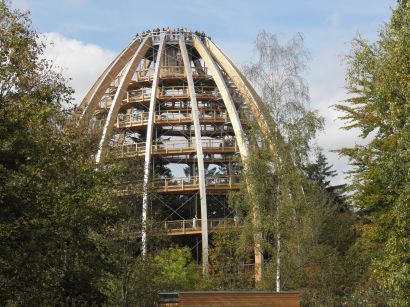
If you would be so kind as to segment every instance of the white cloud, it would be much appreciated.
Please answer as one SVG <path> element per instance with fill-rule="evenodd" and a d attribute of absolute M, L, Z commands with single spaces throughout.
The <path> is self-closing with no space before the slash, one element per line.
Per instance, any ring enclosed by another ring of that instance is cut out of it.
<path fill-rule="evenodd" d="M 116 53 L 93 44 L 86 44 L 77 40 L 67 38 L 59 33 L 52 32 L 43 34 L 46 45 L 44 56 L 47 60 L 52 60 L 57 67 L 62 69 L 62 73 L 66 78 L 70 78 L 69 83 L 75 91 L 74 97 L 76 104 L 80 103 L 82 99 L 95 81 L 113 59 Z"/>

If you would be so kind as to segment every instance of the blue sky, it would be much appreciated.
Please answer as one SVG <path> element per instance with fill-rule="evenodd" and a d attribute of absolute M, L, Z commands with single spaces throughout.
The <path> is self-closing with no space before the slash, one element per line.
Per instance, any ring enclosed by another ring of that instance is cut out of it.
<path fill-rule="evenodd" d="M 252 57 L 254 39 L 261 29 L 278 34 L 280 38 L 286 39 L 298 32 L 304 33 L 306 45 L 312 55 L 313 62 L 317 62 L 323 55 L 341 56 L 348 52 L 348 43 L 358 32 L 371 40 L 376 39 L 378 29 L 390 17 L 390 9 L 396 2 L 392 0 L 345 0 L 341 1 L 329 0 L 255 0 L 251 1 L 237 0 L 201 0 L 146 1 L 134 0 L 15 0 L 11 3 L 16 7 L 31 11 L 32 20 L 39 32 L 53 32 L 58 33 L 69 39 L 73 39 L 89 44 L 93 44 L 116 53 L 126 46 L 135 33 L 151 28 L 168 26 L 175 27 L 185 27 L 195 30 L 206 31 L 236 63 L 244 63 Z M 311 67 L 311 73 L 305 77 L 315 79 L 318 71 Z"/>
<path fill-rule="evenodd" d="M 349 168 L 346 158 L 339 158 L 332 150 L 345 146 L 349 146 L 362 141 L 357 138 L 357 131 L 346 132 L 339 129 L 343 124 L 336 118 L 340 115 L 330 107 L 346 98 L 344 87 L 344 66 L 341 58 L 349 52 L 349 42 L 359 33 L 373 42 L 377 37 L 377 33 L 384 22 L 388 21 L 395 0 L 261 0 L 202 0 L 143 1 L 137 0 L 11 0 L 12 6 L 24 10 L 30 10 L 35 28 L 42 33 L 48 42 L 54 42 L 46 50 L 46 57 L 52 59 L 62 68 L 65 75 L 72 79 L 71 83 L 76 92 L 75 98 L 78 102 L 100 73 L 114 56 L 128 44 L 135 33 L 152 28 L 168 26 L 173 27 L 185 27 L 206 32 L 236 63 L 240 64 L 252 59 L 254 39 L 259 31 L 264 30 L 277 34 L 283 41 L 300 31 L 304 34 L 306 46 L 311 53 L 310 70 L 305 76 L 310 86 L 312 108 L 317 109 L 326 119 L 326 130 L 319 135 L 317 142 L 324 150 L 330 161 L 340 173 L 333 183 L 344 182 L 343 172 Z"/>
<path fill-rule="evenodd" d="M 327 0 L 273 0 L 269 1 L 263 0 L 244 1 L 236 0 L 205 1 L 191 0 L 155 1 L 124 0 L 120 1 L 96 0 L 15 0 L 11 2 L 17 7 L 30 10 L 35 25 L 40 32 L 57 32 L 66 36 L 114 50 L 118 50 L 128 43 L 134 33 L 149 28 L 168 26 L 177 27 L 181 26 L 204 31 L 220 42 L 240 42 L 246 45 L 251 44 L 258 31 L 264 29 L 286 37 L 296 32 L 306 33 L 307 45 L 313 50 L 326 46 L 329 40 L 348 39 L 358 31 L 373 38 L 379 25 L 388 19 L 393 0 L 345 0 L 341 1 Z"/>

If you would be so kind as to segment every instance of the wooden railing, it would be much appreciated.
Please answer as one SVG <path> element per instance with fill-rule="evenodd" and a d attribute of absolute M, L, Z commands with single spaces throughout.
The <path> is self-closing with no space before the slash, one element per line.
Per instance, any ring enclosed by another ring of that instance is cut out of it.
<path fill-rule="evenodd" d="M 189 98 L 189 92 L 188 87 L 184 86 L 167 86 L 158 88 L 158 94 L 157 98 L 163 99 L 172 98 Z M 123 104 L 129 103 L 142 102 L 148 102 L 151 97 L 151 88 L 142 88 L 140 89 L 127 91 L 123 100 Z M 196 95 L 202 97 L 207 97 L 210 99 L 220 99 L 221 97 L 219 90 L 213 86 L 195 86 Z M 219 110 L 219 112 L 215 109 L 210 109 L 208 105 L 204 106 L 200 104 L 198 106 L 199 110 L 203 109 L 203 113 L 200 114 L 204 117 L 214 116 L 214 112 L 219 113 L 226 113 Z M 99 105 L 99 109 L 108 109 L 111 107 L 113 96 L 106 96 L 100 101 Z M 240 114 L 244 112 L 239 112 L 241 117 L 241 118 L 245 119 L 245 114 Z"/>
<path fill-rule="evenodd" d="M 166 178 L 153 180 L 151 184 L 153 189 L 158 192 L 186 192 L 197 191 L 199 188 L 199 176 L 192 176 L 190 177 L 184 177 Z M 235 175 L 229 175 L 225 176 L 213 176 L 205 177 L 205 184 L 207 189 L 212 190 L 217 190 L 224 191 L 235 190 L 239 189 L 240 177 Z M 141 187 L 134 184 L 123 184 L 117 186 L 117 195 L 121 196 L 134 194 L 136 190 Z"/>
<path fill-rule="evenodd" d="M 163 99 L 175 97 L 182 98 L 189 98 L 189 90 L 187 86 L 164 86 L 158 88 L 158 94 L 157 98 Z M 133 90 L 127 91 L 127 92 L 122 103 L 150 101 L 151 96 L 151 88 L 143 88 L 141 89 Z M 204 96 L 215 99 L 219 99 L 221 97 L 219 92 L 217 88 L 213 86 L 195 86 L 195 89 L 197 96 Z M 99 104 L 99 108 L 106 109 L 110 107 L 112 102 L 112 96 L 108 96 L 103 98 Z"/>
<path fill-rule="evenodd" d="M 158 98 L 183 97 L 188 97 L 189 95 L 189 88 L 186 86 L 164 86 L 158 88 L 158 94 L 159 92 Z M 220 98 L 220 94 L 218 90 L 215 86 L 195 86 L 195 89 L 197 96 L 206 96 L 212 98 Z"/>
<path fill-rule="evenodd" d="M 160 69 L 160 78 L 186 78 L 184 66 L 178 65 L 173 66 L 162 66 Z M 152 81 L 154 73 L 154 68 L 148 68 L 146 69 L 142 69 L 136 73 L 135 77 L 136 81 Z M 209 76 L 206 67 L 202 67 L 198 70 L 196 67 L 192 67 L 193 78 L 205 78 Z"/>
<path fill-rule="evenodd" d="M 157 112 L 156 116 L 155 117 L 155 122 L 158 123 L 176 122 L 187 121 L 187 120 L 192 121 L 192 114 L 189 112 L 187 112 L 184 110 L 176 112 L 167 112 L 169 111 L 161 112 Z"/>
<path fill-rule="evenodd" d="M 163 154 L 165 155 L 169 154 L 176 155 L 180 153 L 190 152 L 196 150 L 195 143 L 186 141 L 174 141 L 161 144 L 153 144 L 151 150 L 152 154 L 156 154 L 159 155 Z M 236 141 L 216 140 L 203 140 L 201 141 L 204 152 L 213 152 L 213 151 L 222 153 L 227 152 L 233 153 L 238 151 L 238 147 Z M 137 156 L 145 154 L 146 143 L 143 142 L 136 143 L 126 144 L 115 146 L 111 148 L 111 152 L 117 154 L 119 158 L 126 157 Z"/>
<path fill-rule="evenodd" d="M 105 96 L 107 97 L 103 97 L 100 102 L 98 106 L 100 110 L 101 109 L 109 109 L 112 103 L 113 97 L 111 96 Z"/>
<path fill-rule="evenodd" d="M 240 182 L 240 178 L 239 176 L 231 175 L 229 176 L 213 176 L 205 177 L 206 185 L 209 188 L 213 186 L 221 186 L 221 185 L 230 187 L 231 188 L 239 184 Z"/>
<path fill-rule="evenodd" d="M 177 112 L 158 112 L 155 116 L 155 123 L 164 125 L 169 124 L 186 124 L 192 122 L 192 113 L 186 110 L 182 110 Z M 140 113 L 126 114 L 118 114 L 117 119 L 117 127 L 120 128 L 135 126 L 146 126 L 148 123 L 148 112 L 138 112 Z M 221 123 L 228 122 L 228 116 L 226 112 L 213 110 L 207 113 L 200 114 L 200 122 L 210 123 L 215 122 Z"/>
<path fill-rule="evenodd" d="M 178 220 L 174 220 L 159 222 L 155 222 L 149 225 L 149 227 L 153 234 L 161 234 L 164 232 L 168 235 L 172 236 L 185 235 L 189 235 L 200 234 L 202 230 L 202 219 L 192 218 L 193 219 Z M 234 218 L 211 218 L 207 220 L 208 232 L 213 232 L 221 230 L 238 229 L 242 226 L 240 224 L 239 226 Z M 122 233 L 132 237 L 141 237 L 141 231 L 137 230 L 129 231 L 129 228 L 125 228 Z"/>
<path fill-rule="evenodd" d="M 125 98 L 124 96 L 124 101 L 125 103 L 132 102 L 136 102 L 149 101 L 151 97 L 151 88 L 142 88 L 135 90 L 127 91 Z"/>
<path fill-rule="evenodd" d="M 169 234 L 178 235 L 183 234 L 196 233 L 201 232 L 202 228 L 202 219 L 198 219 L 192 218 L 194 219 L 181 220 L 165 221 L 165 231 Z M 224 229 L 231 228 L 235 226 L 235 222 L 233 218 L 218 218 L 214 219 L 208 219 L 207 223 L 208 225 L 208 231 L 213 231 L 217 229 Z"/>
<path fill-rule="evenodd" d="M 168 41 L 173 41 L 177 42 L 179 39 L 179 35 L 183 35 L 184 36 L 186 41 L 191 41 L 193 38 L 193 33 L 190 31 L 184 31 L 164 30 L 166 31 L 161 30 L 159 31 L 151 31 L 147 33 L 143 33 L 138 35 L 136 38 L 137 39 L 141 41 L 142 41 L 145 36 L 149 35 L 152 37 L 152 41 L 155 43 L 159 42 L 161 37 L 161 33 L 165 33 L 165 40 Z M 198 37 L 202 40 L 203 40 L 205 36 L 203 35 L 199 35 Z"/>
<path fill-rule="evenodd" d="M 171 178 L 157 179 L 152 182 L 154 189 L 158 190 L 162 192 L 182 191 L 186 191 L 195 190 L 199 189 L 199 176 L 192 176 L 190 177 L 183 177 Z M 205 177 L 205 184 L 207 189 L 227 189 L 227 190 L 239 188 L 240 178 L 239 176 L 231 175 L 225 176 L 213 176 Z"/>
<path fill-rule="evenodd" d="M 139 112 L 141 113 L 127 114 L 118 114 L 117 119 L 117 127 L 120 128 L 128 127 L 133 126 L 146 126 L 148 123 L 148 112 Z"/>
<path fill-rule="evenodd" d="M 204 163 L 207 164 L 218 164 L 222 163 L 225 164 L 233 163 L 237 163 L 241 160 L 239 156 L 225 155 L 218 155 L 210 154 L 205 156 Z M 189 155 L 174 155 L 176 156 L 167 157 L 167 161 L 171 163 L 197 163 L 197 159 L 196 157 L 192 157 Z"/>
<path fill-rule="evenodd" d="M 206 122 L 204 125 L 201 125 L 201 135 L 204 136 L 223 136 L 227 134 L 231 135 L 235 134 L 234 133 L 233 127 L 217 125 L 219 126 L 210 125 L 206 126 L 206 128 L 205 129 Z M 166 127 L 163 131 L 167 133 L 165 134 L 170 136 L 177 135 L 194 135 L 195 133 L 194 128 L 191 124 L 191 126 L 181 125 L 172 125 L 168 127 Z"/>
<path fill-rule="evenodd" d="M 160 69 L 160 78 L 172 77 L 175 78 L 184 78 L 185 76 L 184 66 L 161 66 Z"/>

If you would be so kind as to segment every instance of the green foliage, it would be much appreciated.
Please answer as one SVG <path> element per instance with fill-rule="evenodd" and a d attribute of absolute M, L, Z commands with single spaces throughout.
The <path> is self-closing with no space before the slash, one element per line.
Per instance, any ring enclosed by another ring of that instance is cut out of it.
<path fill-rule="evenodd" d="M 100 276 L 112 266 L 106 259 L 104 249 L 93 237 L 105 234 L 107 226 L 115 221 L 117 214 L 111 181 L 116 169 L 97 169 L 88 152 L 94 141 L 87 135 L 78 133 L 69 120 L 70 113 L 62 107 L 69 105 L 71 92 L 60 75 L 52 72 L 46 62 L 39 59 L 43 48 L 37 41 L 37 35 L 31 28 L 27 15 L 9 10 L 4 1 L 0 1 L 0 62 L 0 217 L 0 305 L 19 305 L 100 304 L 106 301 L 99 284 Z"/>
<path fill-rule="evenodd" d="M 348 58 L 347 87 L 352 96 L 345 103 L 336 107 L 345 114 L 342 118 L 347 122 L 346 129 L 357 128 L 361 131 L 360 137 L 370 140 L 367 145 L 341 149 L 341 153 L 349 157 L 355 168 L 351 174 L 353 182 L 350 188 L 352 192 L 352 203 L 363 215 L 362 236 L 358 243 L 371 251 L 370 256 L 371 264 L 365 278 L 376 281 L 377 287 L 386 293 L 389 304 L 396 306 L 409 305 L 410 273 L 409 257 L 410 253 L 409 225 L 410 203 L 408 198 L 409 192 L 410 146 L 409 128 L 410 108 L 410 31 L 410 2 L 398 0 L 398 6 L 394 10 L 390 21 L 380 32 L 379 39 L 374 45 L 359 37 L 353 41 L 351 54 Z"/>
<path fill-rule="evenodd" d="M 321 152 L 320 151 L 317 155 L 315 163 L 311 163 L 305 167 L 305 170 L 309 179 L 316 181 L 319 185 L 325 188 L 329 187 L 330 181 L 329 179 L 335 176 L 336 176 L 336 171 L 332 170 L 332 166 L 328 164 L 326 156 Z"/>
<path fill-rule="evenodd" d="M 334 199 L 325 188 L 316 182 L 305 177 L 303 173 L 282 157 L 279 167 L 268 150 L 254 148 L 251 153 L 246 176 L 252 179 L 252 187 L 255 193 L 249 193 L 245 182 L 241 193 L 231 195 L 230 202 L 237 213 L 238 224 L 244 225 L 233 240 L 228 234 L 216 239 L 214 252 L 225 257 L 220 257 L 221 262 L 232 263 L 239 262 L 241 255 L 251 255 L 254 242 L 254 234 L 260 232 L 262 236 L 261 244 L 266 258 L 263 281 L 257 285 L 258 289 L 275 291 L 277 287 L 276 281 L 279 276 L 281 290 L 300 290 L 304 305 L 334 305 L 343 300 L 352 290 L 355 280 L 351 275 L 355 267 L 349 264 L 346 252 L 355 240 L 353 226 L 356 221 L 355 215 L 348 211 L 342 213 Z M 241 289 L 239 273 L 234 280 L 225 279 L 225 285 Z M 259 218 L 256 227 L 252 214 L 254 206 L 258 207 Z"/>
<path fill-rule="evenodd" d="M 346 260 L 345 252 L 354 242 L 353 226 L 356 219 L 351 212 L 340 210 L 339 195 L 329 185 L 329 178 L 335 175 L 322 153 L 318 155 L 317 161 L 310 163 L 309 158 L 312 149 L 311 142 L 323 124 L 323 118 L 309 108 L 308 88 L 302 76 L 304 71 L 307 54 L 303 46 L 303 40 L 300 34 L 282 46 L 275 36 L 262 31 L 257 40 L 258 61 L 246 67 L 247 74 L 253 82 L 270 111 L 275 124 L 269 121 L 270 131 L 278 132 L 269 138 L 266 146 L 256 146 L 268 139 L 258 131 L 258 127 L 253 127 L 257 140 L 253 145 L 245 175 L 247 179 L 240 196 L 231 198 L 231 203 L 245 225 L 241 239 L 248 239 L 248 244 L 252 246 L 256 237 L 248 234 L 260 233 L 261 245 L 266 258 L 264 277 L 258 287 L 262 289 L 277 290 L 301 290 L 304 305 L 335 305 L 348 295 L 353 282 L 349 277 L 352 268 Z M 253 213 L 255 209 L 257 213 L 256 224 Z M 253 191 L 248 193 L 249 183 Z"/>
<path fill-rule="evenodd" d="M 254 287 L 248 270 L 256 239 L 260 241 L 266 260 L 264 278 L 257 288 L 273 290 L 277 288 L 276 280 L 280 278 L 281 290 L 301 290 L 304 305 L 380 305 L 405 306 L 409 304 L 410 272 L 410 172 L 410 73 L 409 31 L 410 5 L 408 1 L 399 1 L 390 21 L 381 32 L 379 40 L 373 45 L 359 37 L 353 42 L 347 78 L 351 98 L 337 108 L 345 113 L 346 129 L 359 128 L 363 138 L 369 137 L 369 144 L 341 150 L 355 166 L 350 189 L 352 204 L 362 218 L 357 225 L 356 216 L 345 207 L 341 210 L 338 195 L 330 185 L 329 178 L 335 175 L 322 153 L 314 163 L 308 163 L 312 140 L 323 123 L 322 118 L 308 108 L 307 87 L 301 75 L 305 67 L 306 55 L 299 35 L 282 47 L 274 36 L 263 33 L 258 38 L 259 61 L 249 67 L 248 73 L 265 100 L 278 126 L 272 127 L 275 153 L 263 146 L 260 132 L 254 126 L 251 153 L 241 191 L 229 197 L 239 229 L 214 234 L 210 251 L 211 276 L 203 277 L 188 248 L 168 247 L 168 242 L 157 234 L 151 234 L 148 257 L 139 257 L 140 194 L 117 198 L 114 188 L 117 183 L 138 178 L 142 161 L 110 162 L 104 167 L 96 167 L 89 149 L 96 147 L 93 135 L 88 132 L 80 133 L 71 121 L 70 98 L 72 91 L 61 76 L 51 71 L 49 63 L 40 59 L 43 48 L 26 15 L 9 9 L 5 1 L 0 0 L 0 294 L 0 305 L 95 305 L 152 306 L 161 290 L 246 289 Z M 265 78 L 277 75 L 282 67 L 290 68 L 282 79 Z"/>
<path fill-rule="evenodd" d="M 330 178 L 337 176 L 336 171 L 332 169 L 332 165 L 328 165 L 327 159 L 323 152 L 319 151 L 316 157 L 316 161 L 308 164 L 302 168 L 309 179 L 315 182 L 329 193 L 329 196 L 333 198 L 334 202 L 338 203 L 341 210 L 347 210 L 347 206 L 344 200 L 345 185 L 340 185 L 330 186 Z"/>
<path fill-rule="evenodd" d="M 227 230 L 225 231 L 213 234 L 212 239 L 212 247 L 209 252 L 210 258 L 210 280 L 213 289 L 220 290 L 251 289 L 253 288 L 254 267 L 251 260 L 249 259 L 253 252 L 253 248 L 248 244 L 250 240 L 241 240 L 242 233 L 236 230 Z"/>
<path fill-rule="evenodd" d="M 163 249 L 156 254 L 152 254 L 144 258 L 138 256 L 130 257 L 126 266 L 117 263 L 116 268 L 122 268 L 123 273 L 115 272 L 105 275 L 104 280 L 108 285 L 107 293 L 109 306 L 153 306 L 158 300 L 158 294 L 162 291 L 178 291 L 201 290 L 210 288 L 209 280 L 205 280 L 199 268 L 194 262 L 190 251 L 188 247 L 172 247 Z M 122 261 L 125 259 L 119 255 L 117 261 Z"/>
<path fill-rule="evenodd" d="M 186 246 L 181 248 L 171 248 L 162 251 L 154 257 L 154 260 L 160 268 L 161 272 L 158 277 L 158 278 L 166 283 L 166 290 L 191 290 L 199 288 L 198 282 L 201 280 L 201 274 L 193 261 L 190 249 Z"/>
<path fill-rule="evenodd" d="M 5 306 L 99 305 L 152 306 L 161 290 L 185 290 L 206 288 L 210 286 L 195 265 L 189 250 L 172 248 L 158 253 L 157 248 L 163 248 L 162 239 L 150 240 L 150 257 L 139 258 L 140 248 L 139 231 L 141 226 L 139 205 L 141 195 L 137 193 L 120 198 L 116 196 L 115 187 L 126 179 L 135 181 L 141 169 L 141 161 L 110 161 L 104 166 L 95 165 L 92 153 L 96 147 L 95 131 L 79 132 L 72 120 L 72 110 L 68 109 L 72 91 L 61 76 L 50 69 L 51 64 L 41 59 L 43 47 L 31 26 L 28 16 L 17 11 L 11 11 L 4 1 L 0 1 L 0 180 L 0 305 Z"/>

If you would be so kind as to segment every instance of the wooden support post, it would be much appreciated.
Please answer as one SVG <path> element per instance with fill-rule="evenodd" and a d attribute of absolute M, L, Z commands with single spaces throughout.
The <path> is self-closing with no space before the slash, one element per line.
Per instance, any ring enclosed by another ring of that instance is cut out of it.
<path fill-rule="evenodd" d="M 147 241 L 146 243 L 147 233 L 146 231 L 147 227 L 146 223 L 147 221 L 148 200 L 149 180 L 149 176 L 151 160 L 152 140 L 153 140 L 154 124 L 155 108 L 158 85 L 159 75 L 159 70 L 161 65 L 165 39 L 164 34 L 161 34 L 160 43 L 156 59 L 154 77 L 152 84 L 150 102 L 150 107 L 149 111 L 145 153 L 144 164 L 143 189 L 142 219 L 142 253 L 144 257 L 147 250 Z"/>

